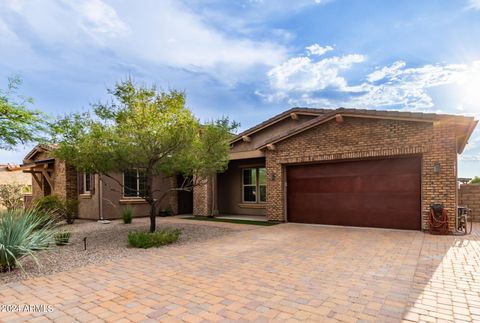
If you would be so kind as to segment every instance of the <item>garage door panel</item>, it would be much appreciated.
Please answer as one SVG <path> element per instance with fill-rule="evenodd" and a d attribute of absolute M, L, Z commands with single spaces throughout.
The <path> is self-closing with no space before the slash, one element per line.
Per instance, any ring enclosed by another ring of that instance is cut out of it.
<path fill-rule="evenodd" d="M 375 160 L 310 165 L 294 166 L 287 169 L 287 203 L 288 221 L 295 222 L 376 227 L 408 229 L 420 229 L 420 158 L 398 158 L 397 159 Z"/>

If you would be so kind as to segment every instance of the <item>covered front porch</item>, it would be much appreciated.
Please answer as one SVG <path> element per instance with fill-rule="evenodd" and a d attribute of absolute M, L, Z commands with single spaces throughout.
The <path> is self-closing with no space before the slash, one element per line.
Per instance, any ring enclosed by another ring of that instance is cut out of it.
<path fill-rule="evenodd" d="M 223 173 L 217 174 L 213 190 L 214 194 L 213 202 L 214 215 L 221 217 L 239 218 L 246 219 L 250 218 L 256 220 L 266 220 L 266 178 L 265 157 L 259 157 L 257 158 L 248 158 L 244 159 L 230 160 L 227 170 Z"/>

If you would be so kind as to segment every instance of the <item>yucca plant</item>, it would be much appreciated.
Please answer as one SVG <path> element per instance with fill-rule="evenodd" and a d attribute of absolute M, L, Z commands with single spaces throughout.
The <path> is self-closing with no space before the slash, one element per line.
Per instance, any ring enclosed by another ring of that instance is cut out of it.
<path fill-rule="evenodd" d="M 18 266 L 23 269 L 21 262 L 22 258 L 30 255 L 38 264 L 37 259 L 34 254 L 35 252 L 48 249 L 53 240 L 54 232 L 53 228 L 55 225 L 53 220 L 49 219 L 48 215 L 37 209 L 30 209 L 26 210 L 8 210 L 3 212 L 0 216 L 0 271 L 9 271 Z"/>

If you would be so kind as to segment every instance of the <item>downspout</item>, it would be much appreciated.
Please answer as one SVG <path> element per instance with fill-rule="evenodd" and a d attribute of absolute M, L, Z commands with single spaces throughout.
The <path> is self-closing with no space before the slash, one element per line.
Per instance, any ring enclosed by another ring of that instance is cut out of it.
<path fill-rule="evenodd" d="M 98 222 L 105 224 L 107 224 L 111 222 L 109 221 L 104 219 L 103 214 L 103 184 L 100 173 L 99 175 L 98 173 L 98 179 L 99 203 L 98 202 L 99 208 L 99 218 Z"/>

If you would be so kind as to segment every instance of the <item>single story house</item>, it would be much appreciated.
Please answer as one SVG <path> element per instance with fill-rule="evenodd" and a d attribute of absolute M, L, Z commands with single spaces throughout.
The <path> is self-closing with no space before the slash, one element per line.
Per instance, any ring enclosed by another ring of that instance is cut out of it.
<path fill-rule="evenodd" d="M 348 109 L 333 109 L 291 108 L 237 135 L 231 142 L 230 162 L 226 171 L 210 178 L 205 185 L 194 187 L 193 194 L 178 191 L 170 194 L 160 207 L 175 214 L 191 213 L 198 215 L 230 214 L 264 216 L 267 220 L 308 223 L 421 230 L 427 230 L 430 203 L 442 203 L 450 215 L 450 230 L 454 230 L 458 196 L 457 187 L 457 157 L 464 149 L 478 121 L 471 117 L 425 113 Z M 136 172 L 111 175 L 137 189 L 120 190 L 113 180 L 104 177 L 101 181 L 98 175 L 77 173 L 72 167 L 50 157 L 51 146 L 37 146 L 24 158 L 23 170 L 33 174 L 33 197 L 56 193 L 63 198 L 79 198 L 79 217 L 94 219 L 119 218 L 122 207 L 131 204 L 137 216 L 148 215 L 148 205 L 137 195 L 143 184 L 142 176 Z M 160 190 L 176 186 L 181 179 L 159 177 L 155 182 Z"/>

